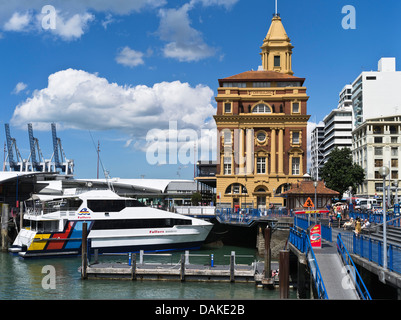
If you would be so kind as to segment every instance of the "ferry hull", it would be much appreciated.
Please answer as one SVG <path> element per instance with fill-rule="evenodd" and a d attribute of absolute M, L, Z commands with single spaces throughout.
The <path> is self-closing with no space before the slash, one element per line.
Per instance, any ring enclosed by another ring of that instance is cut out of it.
<path fill-rule="evenodd" d="M 93 254 L 96 248 L 99 254 L 106 253 L 118 253 L 146 251 L 160 251 L 177 250 L 196 249 L 201 247 L 210 231 L 213 226 L 193 226 L 175 229 L 143 230 L 96 230 L 90 231 L 93 221 L 86 221 L 88 225 L 88 244 L 89 252 Z M 17 253 L 23 258 L 34 257 L 67 256 L 76 255 L 80 255 L 82 250 L 82 229 L 83 221 L 70 221 L 63 232 L 49 233 L 41 233 L 23 229 L 18 236 L 9 251 L 12 253 Z"/>

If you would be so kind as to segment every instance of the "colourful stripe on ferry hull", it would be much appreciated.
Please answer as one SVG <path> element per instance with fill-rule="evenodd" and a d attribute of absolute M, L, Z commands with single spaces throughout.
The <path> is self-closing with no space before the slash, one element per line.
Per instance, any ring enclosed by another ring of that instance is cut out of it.
<path fill-rule="evenodd" d="M 73 221 L 69 221 L 66 226 L 62 233 L 58 232 L 52 233 L 37 233 L 31 244 L 27 250 L 27 254 L 32 253 L 40 253 L 49 254 L 53 252 L 56 253 L 61 253 L 64 251 L 68 251 L 75 250 L 78 252 L 81 247 L 82 243 L 81 239 L 82 237 L 82 226 L 84 221 Z M 89 231 L 93 223 L 92 221 L 86 221 L 88 224 L 88 231 Z"/>

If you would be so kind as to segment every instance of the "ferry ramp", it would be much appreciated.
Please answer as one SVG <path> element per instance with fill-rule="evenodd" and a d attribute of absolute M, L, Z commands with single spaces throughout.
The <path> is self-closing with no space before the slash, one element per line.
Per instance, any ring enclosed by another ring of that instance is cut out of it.
<path fill-rule="evenodd" d="M 323 281 L 326 288 L 327 295 L 330 300 L 358 300 L 359 298 L 358 293 L 351 284 L 352 282 L 337 251 L 336 243 L 323 241 L 321 249 L 314 248 L 314 252 L 317 264 L 318 264 Z"/>

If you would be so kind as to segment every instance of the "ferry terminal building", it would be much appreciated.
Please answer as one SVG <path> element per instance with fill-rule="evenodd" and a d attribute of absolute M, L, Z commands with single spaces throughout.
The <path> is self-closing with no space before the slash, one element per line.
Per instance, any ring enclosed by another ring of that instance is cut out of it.
<path fill-rule="evenodd" d="M 304 84 L 305 78 L 295 77 L 292 68 L 292 46 L 284 28 L 280 17 L 277 13 L 273 18 L 268 32 L 261 48 L 262 67 L 255 71 L 248 71 L 218 80 L 217 113 L 214 117 L 219 134 L 217 143 L 218 149 L 218 156 L 216 170 L 216 202 L 217 206 L 267 208 L 272 204 L 279 206 L 286 206 L 286 198 L 282 193 L 288 190 L 292 183 L 296 183 L 301 180 L 307 168 L 307 122 L 310 116 L 306 114 L 308 98 Z"/>

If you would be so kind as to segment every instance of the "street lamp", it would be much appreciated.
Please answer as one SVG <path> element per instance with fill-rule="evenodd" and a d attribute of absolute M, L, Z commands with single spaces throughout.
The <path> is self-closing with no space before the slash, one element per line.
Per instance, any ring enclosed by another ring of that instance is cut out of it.
<path fill-rule="evenodd" d="M 383 266 L 386 271 L 387 267 L 387 244 L 386 225 L 386 210 L 385 181 L 386 177 L 389 173 L 389 168 L 385 166 L 384 166 L 379 169 L 379 173 L 383 178 Z"/>
<path fill-rule="evenodd" d="M 317 181 L 313 181 L 315 182 L 313 183 L 315 188 L 315 200 L 314 204 L 315 216 L 315 224 L 317 224 L 317 216 L 316 212 L 317 208 L 317 189 L 318 183 Z"/>
<path fill-rule="evenodd" d="M 395 193 L 395 199 L 394 203 L 397 204 L 398 204 L 398 188 L 399 182 L 397 178 L 395 181 L 394 179 Z"/>

